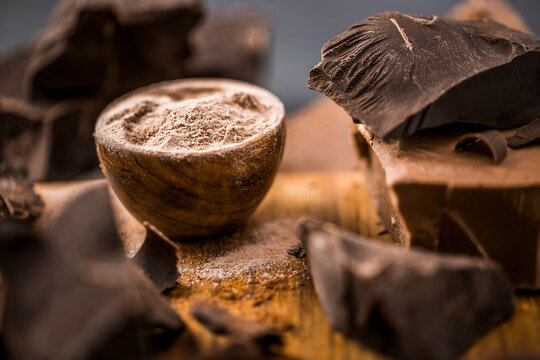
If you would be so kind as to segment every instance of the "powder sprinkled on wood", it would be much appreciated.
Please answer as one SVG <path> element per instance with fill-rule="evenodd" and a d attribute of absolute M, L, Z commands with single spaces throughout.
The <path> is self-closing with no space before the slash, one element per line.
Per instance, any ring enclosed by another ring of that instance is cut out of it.
<path fill-rule="evenodd" d="M 265 223 L 250 225 L 230 236 L 201 243 L 193 244 L 180 244 L 180 253 L 179 270 L 180 278 L 186 278 L 208 282 L 218 283 L 224 281 L 232 280 L 242 277 L 251 277 L 259 279 L 270 279 L 294 275 L 296 270 L 301 269 L 304 261 L 288 254 L 290 248 L 301 243 L 296 234 L 296 219 L 281 219 Z"/>

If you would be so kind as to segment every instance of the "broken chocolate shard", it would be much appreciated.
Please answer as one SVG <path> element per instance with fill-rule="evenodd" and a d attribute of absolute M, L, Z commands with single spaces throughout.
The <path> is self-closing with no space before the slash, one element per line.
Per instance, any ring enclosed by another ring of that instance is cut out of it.
<path fill-rule="evenodd" d="M 26 69 L 31 58 L 35 45 L 35 41 L 31 41 L 20 45 L 11 50 L 0 54 L 0 96 L 10 97 L 22 100 L 24 98 L 23 79 L 25 75 Z"/>
<path fill-rule="evenodd" d="M 332 224 L 310 220 L 300 223 L 299 234 L 305 246 L 316 291 L 327 319 L 334 328 L 382 353 L 402 359 L 454 359 L 464 352 L 477 340 L 493 328 L 510 318 L 514 311 L 513 288 L 498 266 L 491 262 L 480 259 L 443 255 L 388 246 L 345 231 Z"/>
<path fill-rule="evenodd" d="M 376 136 L 385 140 L 399 139 L 414 134 L 420 130 L 457 122 L 486 125 L 492 128 L 508 128 L 527 124 L 536 118 L 540 111 L 540 38 L 511 29 L 492 21 L 459 21 L 442 19 L 435 16 L 411 16 L 393 12 L 384 12 L 356 24 L 324 45 L 322 52 L 322 60 L 310 73 L 308 87 L 324 94 L 340 105 L 356 120 L 366 125 Z"/>
<path fill-rule="evenodd" d="M 193 31 L 191 36 L 192 56 L 186 61 L 186 70 L 189 77 L 205 77 L 228 78 L 240 80 L 252 83 L 261 83 L 265 80 L 263 75 L 271 45 L 272 32 L 269 14 L 259 9 L 247 7 L 236 8 L 210 12 Z"/>
<path fill-rule="evenodd" d="M 87 1 L 65 0 L 60 2 L 50 24 L 38 41 L 26 75 L 26 86 L 32 98 L 59 99 L 98 94 L 113 97 L 142 86 L 158 81 L 179 78 L 184 74 L 183 63 L 189 54 L 187 40 L 188 34 L 201 15 L 201 3 L 197 0 L 173 0 L 154 2 L 136 2 L 124 0 Z"/>
<path fill-rule="evenodd" d="M 526 125 L 523 126 L 517 129 L 514 134 L 506 139 L 510 147 L 515 149 L 535 144 L 540 142 L 540 118 L 539 118 Z"/>
<path fill-rule="evenodd" d="M 287 249 L 287 254 L 293 256 L 298 259 L 304 258 L 306 256 L 304 248 L 302 244 L 296 244 L 288 250 Z"/>
<path fill-rule="evenodd" d="M 154 284 L 162 292 L 175 286 L 178 275 L 177 264 L 178 259 L 176 254 L 178 247 L 161 233 L 151 225 L 145 223 L 146 235 L 143 245 L 133 258 L 133 261 Z"/>
<path fill-rule="evenodd" d="M 0 341 L 3 345 L 8 358 L 19 359 L 45 358 L 49 359 L 116 358 L 120 355 L 135 359 L 149 358 L 147 342 L 152 342 L 155 334 L 176 334 L 185 327 L 178 315 L 160 295 L 150 281 L 125 260 L 110 208 L 107 184 L 103 181 L 79 194 L 67 204 L 44 230 L 38 234 L 25 222 L 11 220 L 0 222 L 0 267 L 8 288 L 5 313 Z"/>
<path fill-rule="evenodd" d="M 30 182 L 25 175 L 20 172 L 12 170 L 8 168 L 3 168 L 0 164 L 0 221 L 7 219 L 18 219 L 20 220 L 37 218 L 43 210 L 44 206 L 42 199 L 33 191 L 33 183 Z"/>
<path fill-rule="evenodd" d="M 273 328 L 265 324 L 238 317 L 230 313 L 227 309 L 223 308 L 216 304 L 206 301 L 199 301 L 193 307 L 191 311 L 191 315 L 211 332 L 218 334 L 234 336 L 240 338 L 245 339 L 265 347 L 272 345 L 282 345 L 282 340 L 280 334 L 276 332 Z"/>
<path fill-rule="evenodd" d="M 507 155 L 507 142 L 505 137 L 497 130 L 487 130 L 485 131 L 466 134 L 460 137 L 454 149 L 459 152 L 470 151 L 490 156 L 496 165 L 505 159 Z"/>
<path fill-rule="evenodd" d="M 49 126 L 43 120 L 45 114 L 44 109 L 14 98 L 0 96 L 0 163 L 15 170 L 25 172 L 31 180 L 35 181 L 43 178 L 48 170 L 48 156 L 50 145 Z"/>

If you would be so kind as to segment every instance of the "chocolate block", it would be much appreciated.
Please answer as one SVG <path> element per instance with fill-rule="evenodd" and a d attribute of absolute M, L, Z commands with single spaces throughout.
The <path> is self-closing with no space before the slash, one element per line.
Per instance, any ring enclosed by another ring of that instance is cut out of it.
<path fill-rule="evenodd" d="M 253 83 L 261 83 L 264 79 L 262 75 L 266 65 L 267 56 L 271 45 L 272 32 L 268 14 L 263 11 L 252 8 L 234 8 L 226 10 L 211 12 L 194 31 L 191 38 L 192 56 L 187 62 L 187 68 L 188 76 L 195 77 L 222 77 L 236 79 Z"/>
<path fill-rule="evenodd" d="M 453 148 L 462 132 L 439 131 L 417 134 L 399 141 L 387 143 L 376 137 L 363 125 L 358 125 L 358 129 L 370 146 L 369 161 L 370 166 L 369 183 L 382 219 L 395 241 L 403 246 L 420 246 L 441 251 L 482 256 L 499 262 L 507 272 L 517 287 L 535 289 L 540 288 L 540 168 L 540 145 L 532 146 L 518 150 L 508 149 L 507 158 L 498 165 L 492 164 L 489 158 L 471 152 L 457 153 Z M 505 131 L 506 136 L 513 132 Z"/>
<path fill-rule="evenodd" d="M 50 220 L 39 235 L 33 228 L 35 224 L 24 221 L 7 220 L 0 222 L 0 268 L 7 290 L 0 342 L 5 348 L 6 357 L 13 359 L 102 359 L 117 358 L 148 359 L 148 347 L 155 334 L 176 334 L 184 329 L 184 324 L 177 314 L 159 294 L 156 288 L 130 264 L 125 260 L 112 215 L 107 184 L 103 181 L 81 191 L 53 216 L 42 214 Z"/>
<path fill-rule="evenodd" d="M 188 33 L 201 16 L 201 5 L 199 0 L 172 0 L 155 2 L 119 0 L 93 0 L 89 1 L 63 0 L 59 4 L 49 26 L 38 41 L 26 74 L 26 86 L 30 95 L 34 98 L 48 98 L 59 99 L 100 93 L 105 96 L 113 98 L 130 90 L 158 81 L 179 78 L 184 74 L 183 63 L 189 54 L 187 42 Z"/>
<path fill-rule="evenodd" d="M 422 130 L 457 123 L 477 124 L 504 129 L 527 124 L 536 119 L 540 112 L 540 37 L 514 30 L 493 21 L 465 21 L 447 20 L 434 16 L 411 16 L 394 12 L 385 12 L 369 18 L 352 26 L 346 31 L 327 42 L 322 49 L 322 61 L 310 71 L 308 87 L 323 93 L 345 109 L 356 122 L 364 124 L 377 136 L 385 140 L 400 139 Z"/>
<path fill-rule="evenodd" d="M 408 251 L 374 241 L 343 230 L 332 224 L 309 220 L 300 223 L 299 234 L 305 246 L 316 291 L 327 319 L 334 328 L 370 347 L 385 354 L 401 359 L 455 359 L 486 333 L 509 318 L 515 312 L 512 286 L 496 264 L 480 259 L 443 255 L 420 251 Z"/>

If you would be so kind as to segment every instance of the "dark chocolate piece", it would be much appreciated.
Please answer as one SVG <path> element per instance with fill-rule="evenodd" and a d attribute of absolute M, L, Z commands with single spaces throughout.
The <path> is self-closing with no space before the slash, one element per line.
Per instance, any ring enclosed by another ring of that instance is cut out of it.
<path fill-rule="evenodd" d="M 19 172 L 0 167 L 0 221 L 7 219 L 34 219 L 40 215 L 44 207 L 43 200 L 33 191 L 33 184 L 27 179 L 25 175 Z"/>
<path fill-rule="evenodd" d="M 71 201 L 58 215 L 42 236 L 36 235 L 27 223 L 11 220 L 0 222 L 0 268 L 5 276 L 8 289 L 6 308 L 0 342 L 4 345 L 8 358 L 19 359 L 44 359 L 116 358 L 120 356 L 134 359 L 147 358 L 147 346 L 142 341 L 152 339 L 155 334 L 167 334 L 180 332 L 185 327 L 178 315 L 159 294 L 156 288 L 141 274 L 125 260 L 121 243 L 118 237 L 110 208 L 107 184 L 103 182 L 98 186 L 91 187 Z"/>
<path fill-rule="evenodd" d="M 187 72 L 190 77 L 209 77 L 230 78 L 255 83 L 263 82 L 263 70 L 265 70 L 267 57 L 271 46 L 271 26 L 268 13 L 254 8 L 233 8 L 228 10 L 211 12 L 192 33 L 192 55 L 187 62 Z"/>
<path fill-rule="evenodd" d="M 217 304 L 205 301 L 198 301 L 191 310 L 191 315 L 213 333 L 225 335 L 229 335 L 249 340 L 262 346 L 281 345 L 282 341 L 281 336 L 273 328 L 268 325 L 238 317 L 232 314 L 226 309 L 219 306 Z"/>
<path fill-rule="evenodd" d="M 513 135 L 507 138 L 508 146 L 515 149 L 538 143 L 540 140 L 540 118 L 539 118 L 526 125 L 523 126 L 517 129 Z"/>
<path fill-rule="evenodd" d="M 359 341 L 385 354 L 402 359 L 454 359 L 464 352 L 477 340 L 493 328 L 508 319 L 514 312 L 513 287 L 494 263 L 480 259 L 442 255 L 420 251 L 406 250 L 379 243 L 345 231 L 332 224 L 315 221 L 306 221 L 300 224 L 299 233 L 307 252 L 315 288 L 325 315 L 334 328 Z"/>
<path fill-rule="evenodd" d="M 441 19 L 436 16 L 411 16 L 393 12 L 384 12 L 356 24 L 324 45 L 322 52 L 322 61 L 310 71 L 309 87 L 326 95 L 340 105 L 356 120 L 366 125 L 378 137 L 384 140 L 399 139 L 413 134 L 420 130 L 457 122 L 488 125 L 493 128 L 508 128 L 527 124 L 539 116 L 540 107 L 540 38 L 508 28 L 498 23 L 486 20 L 465 22 Z"/>
<path fill-rule="evenodd" d="M 0 54 L 0 96 L 4 96 L 19 99 L 24 99 L 23 79 L 28 65 L 35 47 L 35 41 L 32 41 L 18 46 L 10 51 Z"/>
<path fill-rule="evenodd" d="M 154 2 L 119 0 L 89 1 L 63 0 L 58 6 L 49 26 L 37 42 L 35 51 L 27 71 L 26 81 L 29 92 L 33 98 L 63 98 L 99 94 L 109 97 L 114 97 L 136 88 L 158 81 L 179 78 L 184 74 L 183 63 L 189 54 L 187 42 L 188 33 L 198 20 L 201 14 L 201 5 L 199 0 L 173 0 Z"/>
<path fill-rule="evenodd" d="M 300 259 L 305 257 L 306 255 L 304 248 L 302 244 L 299 244 L 295 245 L 288 250 L 287 253 L 288 254 L 295 257 L 296 258 Z"/>
<path fill-rule="evenodd" d="M 178 275 L 177 264 L 178 259 L 176 253 L 178 249 L 177 245 L 168 239 L 150 224 L 145 224 L 146 233 L 146 237 L 142 246 L 135 256 L 133 257 L 133 261 L 154 284 L 162 292 L 175 286 Z"/>
<path fill-rule="evenodd" d="M 486 155 L 491 157 L 494 163 L 498 164 L 506 158 L 507 154 L 507 142 L 505 137 L 497 130 L 487 130 L 485 131 L 466 134 L 460 137 L 454 149 L 459 152 L 471 151 Z"/>
<path fill-rule="evenodd" d="M 48 169 L 48 155 L 50 147 L 50 127 L 43 121 L 44 115 L 44 110 L 39 107 L 30 105 L 23 101 L 13 98 L 4 97 L 0 96 L 0 163 L 15 170 L 26 172 L 31 180 L 43 179 Z"/>
<path fill-rule="evenodd" d="M 435 131 L 420 133 L 394 143 L 387 143 L 373 136 L 364 125 L 358 125 L 359 130 L 370 146 L 368 184 L 382 219 L 395 242 L 404 246 L 421 246 L 433 250 L 472 255 L 478 255 L 477 247 L 482 247 L 487 257 L 501 264 L 517 288 L 538 289 L 540 285 L 540 245 L 540 166 L 540 147 L 534 146 L 523 148 L 517 151 L 509 151 L 506 160 L 495 166 L 488 163 L 480 156 L 464 156 L 453 149 L 462 132 Z M 444 219 L 449 212 L 455 221 L 448 221 Z M 508 136 L 511 130 L 506 130 L 503 135 Z"/>

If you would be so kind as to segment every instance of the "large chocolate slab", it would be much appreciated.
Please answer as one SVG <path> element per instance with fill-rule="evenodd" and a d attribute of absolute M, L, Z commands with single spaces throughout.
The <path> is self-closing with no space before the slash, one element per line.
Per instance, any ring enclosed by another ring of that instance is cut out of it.
<path fill-rule="evenodd" d="M 184 324 L 177 314 L 159 294 L 155 287 L 131 265 L 126 262 L 113 218 L 106 182 L 102 181 L 86 188 L 73 195 L 61 208 L 46 208 L 40 219 L 41 224 L 39 233 L 33 228 L 39 224 L 10 220 L 0 222 L 0 268 L 7 292 L 0 341 L 9 359 L 95 359 L 124 358 L 137 359 L 148 358 L 150 339 L 157 334 L 176 334 L 184 329 Z"/>
<path fill-rule="evenodd" d="M 113 98 L 138 87 L 162 80 L 179 78 L 184 74 L 183 63 L 189 54 L 187 40 L 188 34 L 201 15 L 201 5 L 199 0 L 171 0 L 154 2 L 118 0 L 93 0 L 87 1 L 63 0 L 59 4 L 49 26 L 38 41 L 26 74 L 26 84 L 28 93 L 34 98 L 65 98 L 95 94 L 99 93 Z"/>
<path fill-rule="evenodd" d="M 407 246 L 420 246 L 442 251 L 485 256 L 500 263 L 507 272 L 517 287 L 540 289 L 540 166 L 540 145 L 532 146 L 518 150 L 508 149 L 507 159 L 497 165 L 483 155 L 467 152 L 459 153 L 454 151 L 454 146 L 462 132 L 436 131 L 419 134 L 389 144 L 376 137 L 363 125 L 358 125 L 359 130 L 371 147 L 369 155 L 371 187 L 383 221 L 397 243 Z M 505 136 L 513 132 L 506 131 Z"/>
<path fill-rule="evenodd" d="M 327 319 L 334 328 L 380 352 L 401 359 L 455 359 L 483 335 L 510 317 L 514 311 L 513 288 L 496 264 L 480 259 L 443 255 L 421 251 L 409 251 L 377 242 L 343 230 L 334 225 L 311 220 L 300 223 L 299 233 L 306 250 L 316 291 Z"/>
<path fill-rule="evenodd" d="M 411 16 L 393 12 L 385 12 L 369 18 L 354 25 L 325 44 L 322 50 L 322 61 L 311 70 L 308 87 L 324 94 L 344 108 L 357 122 L 367 125 L 375 135 L 386 140 L 403 138 L 421 130 L 453 123 L 468 123 L 485 125 L 495 128 L 507 128 L 523 125 L 535 119 L 540 111 L 540 37 L 514 30 L 494 21 L 459 21 L 442 19 L 436 16 Z"/>
<path fill-rule="evenodd" d="M 234 7 L 230 9 L 210 12 L 194 30 L 191 37 L 191 55 L 185 64 L 188 77 L 221 77 L 235 79 L 260 84 L 265 81 L 264 72 L 272 41 L 272 26 L 269 14 L 261 9 L 245 7 Z"/>

